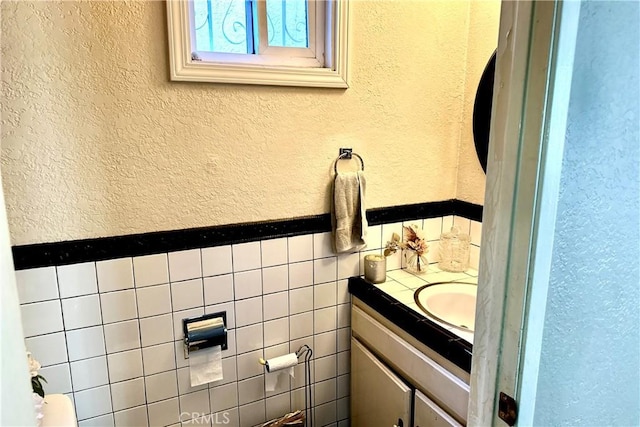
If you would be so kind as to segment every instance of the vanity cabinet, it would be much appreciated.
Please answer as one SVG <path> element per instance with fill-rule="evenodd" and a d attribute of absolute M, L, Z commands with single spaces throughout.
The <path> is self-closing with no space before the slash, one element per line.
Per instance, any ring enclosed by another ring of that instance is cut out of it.
<path fill-rule="evenodd" d="M 376 319 L 374 311 L 354 298 L 352 309 L 351 368 L 351 426 L 356 427 L 410 427 L 460 427 L 466 423 L 469 394 L 469 387 L 467 383 L 400 336 L 400 330 L 397 334 L 382 323 L 384 319 Z"/>
<path fill-rule="evenodd" d="M 390 426 L 406 427 L 410 425 L 413 390 L 379 360 L 358 341 L 352 337 L 351 342 L 351 364 L 352 385 L 351 396 L 362 396 L 353 400 L 351 412 L 351 425 L 355 427 L 362 426 Z"/>
<path fill-rule="evenodd" d="M 459 423 L 448 414 L 439 406 L 420 391 L 416 389 L 415 394 L 414 420 L 413 423 L 414 427 L 461 427 L 461 424 Z"/>

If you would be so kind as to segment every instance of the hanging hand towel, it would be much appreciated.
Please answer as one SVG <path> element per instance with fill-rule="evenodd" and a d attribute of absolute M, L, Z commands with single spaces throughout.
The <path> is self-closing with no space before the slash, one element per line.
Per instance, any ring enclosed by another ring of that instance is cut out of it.
<path fill-rule="evenodd" d="M 355 173 L 338 173 L 334 179 L 332 206 L 332 219 L 334 242 L 336 253 L 353 252 L 361 249 L 366 246 L 366 237 L 368 224 L 366 219 L 365 194 L 366 181 L 362 170 Z"/>

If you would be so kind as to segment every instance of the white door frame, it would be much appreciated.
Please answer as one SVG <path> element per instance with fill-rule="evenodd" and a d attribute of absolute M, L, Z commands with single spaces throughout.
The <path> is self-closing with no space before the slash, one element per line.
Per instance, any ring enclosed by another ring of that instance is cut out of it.
<path fill-rule="evenodd" d="M 0 315 L 2 328 L 0 334 L 0 366 L 0 425 L 7 426 L 36 426 L 35 414 L 21 318 L 14 268 L 9 236 L 9 231 L 4 200 L 4 194 L 0 185 Z M 1 168 L 0 170 L 0 182 L 1 184 Z"/>
<path fill-rule="evenodd" d="M 470 426 L 506 425 L 497 416 L 498 394 L 502 391 L 516 399 L 519 404 L 519 424 L 532 425 L 540 347 L 550 265 L 550 257 L 555 216 L 571 76 L 580 2 L 555 2 L 503 1 L 501 13 L 485 202 L 484 209 L 482 242 L 468 422 Z"/>

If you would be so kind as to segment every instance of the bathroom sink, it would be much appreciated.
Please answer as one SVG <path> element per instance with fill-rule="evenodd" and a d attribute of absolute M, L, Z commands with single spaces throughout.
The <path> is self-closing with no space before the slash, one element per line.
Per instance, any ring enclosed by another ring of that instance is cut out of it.
<path fill-rule="evenodd" d="M 414 294 L 415 301 L 419 308 L 426 314 L 438 320 L 447 324 L 463 330 L 474 331 L 475 323 L 475 312 L 477 289 L 477 284 L 458 282 L 441 282 L 423 286 L 417 289 Z"/>

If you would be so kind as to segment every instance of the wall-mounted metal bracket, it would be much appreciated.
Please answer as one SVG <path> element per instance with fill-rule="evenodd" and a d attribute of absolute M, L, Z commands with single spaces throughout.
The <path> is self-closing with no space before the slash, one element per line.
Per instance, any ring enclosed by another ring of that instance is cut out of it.
<path fill-rule="evenodd" d="M 188 360 L 190 352 L 214 346 L 220 345 L 222 350 L 228 349 L 227 340 L 227 321 L 226 312 L 218 312 L 196 317 L 182 319 L 184 338 L 184 358 Z"/>
<path fill-rule="evenodd" d="M 352 157 L 352 152 L 353 152 L 352 148 L 340 148 L 339 151 L 339 158 L 344 159 L 351 159 Z"/>

